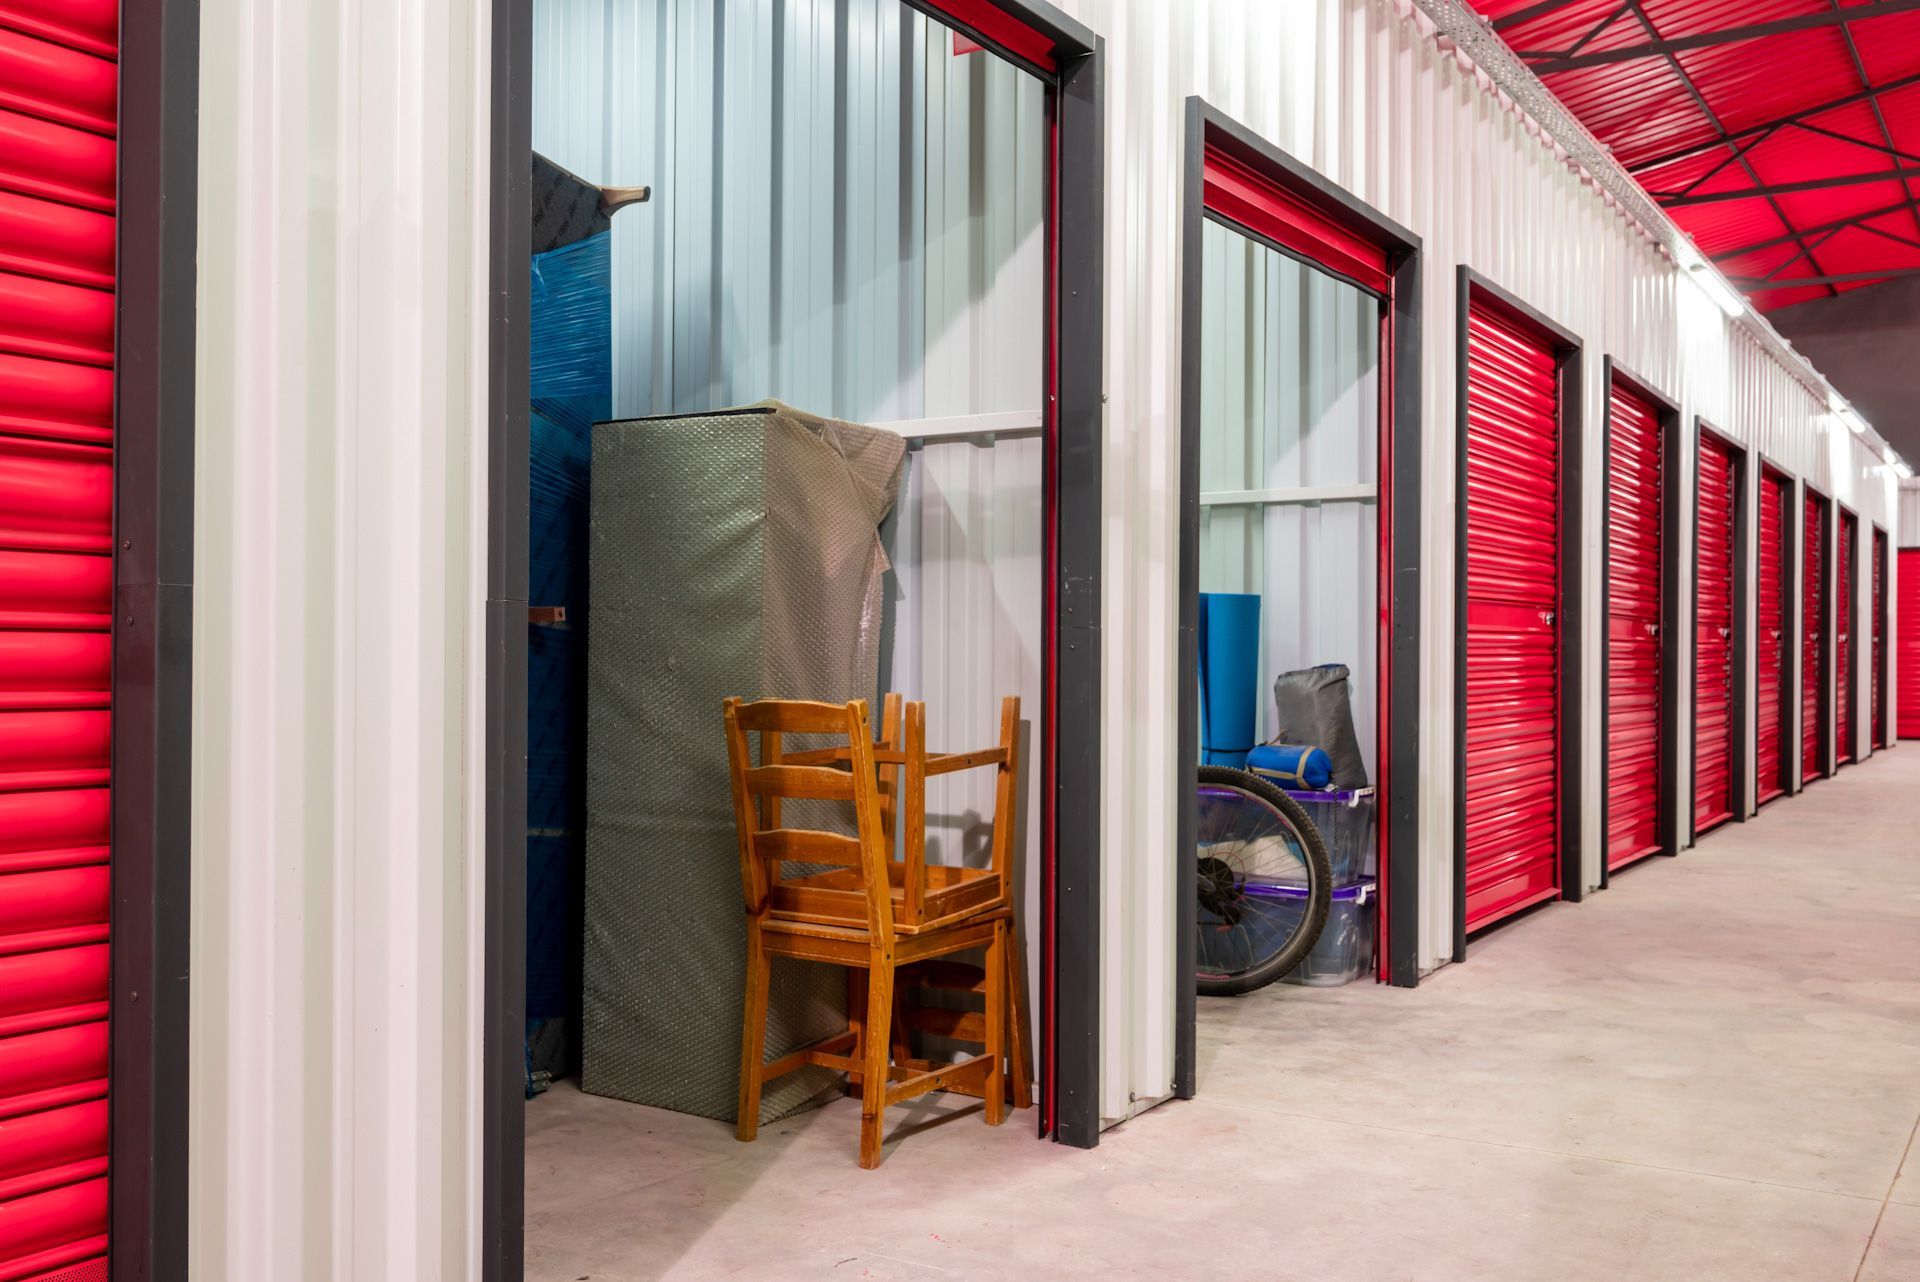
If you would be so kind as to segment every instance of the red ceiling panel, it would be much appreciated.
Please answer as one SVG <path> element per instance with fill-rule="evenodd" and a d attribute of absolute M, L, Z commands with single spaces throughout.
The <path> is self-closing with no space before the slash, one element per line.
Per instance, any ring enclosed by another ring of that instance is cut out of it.
<path fill-rule="evenodd" d="M 1573 113 L 1605 143 L 1707 253 L 1765 309 L 1836 293 L 1896 274 L 1920 274 L 1920 261 L 1902 239 L 1920 239 L 1920 178 L 1870 178 L 1901 168 L 1920 170 L 1920 10 L 1877 11 L 1907 0 L 1579 0 L 1539 14 L 1537 0 L 1477 0 L 1477 7 Z M 1772 243 L 1797 232 L 1783 253 Z M 1849 221 L 1874 230 L 1838 230 Z"/>

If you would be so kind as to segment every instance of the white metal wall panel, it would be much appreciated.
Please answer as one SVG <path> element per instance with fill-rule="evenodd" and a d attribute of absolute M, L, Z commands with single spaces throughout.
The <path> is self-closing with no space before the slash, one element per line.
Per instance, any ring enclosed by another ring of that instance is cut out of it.
<path fill-rule="evenodd" d="M 201 67 L 196 441 L 189 1271 L 198 1279 L 450 1279 L 477 1276 L 483 789 L 481 669 L 486 533 L 487 14 L 479 0 L 205 0 L 200 9 Z"/>
<path fill-rule="evenodd" d="M 1585 339 L 1584 603 L 1584 724 L 1599 725 L 1599 545 L 1606 507 L 1598 443 L 1605 398 L 1600 357 L 1611 353 L 1684 406 L 1682 457 L 1691 457 L 1697 414 L 1867 513 L 1889 514 L 1892 482 L 1868 448 L 1830 418 L 1825 404 L 1738 326 L 1491 92 L 1490 84 L 1393 5 L 1375 0 L 1064 0 L 1063 7 L 1107 39 L 1107 448 L 1104 723 L 1128 730 L 1111 738 L 1103 770 L 1103 899 L 1106 903 L 1102 1114 L 1120 1118 L 1167 1094 L 1171 1074 L 1173 789 L 1176 682 L 1171 659 L 1175 613 L 1180 184 L 1185 97 L 1196 94 L 1418 233 L 1424 241 L 1421 393 L 1423 428 L 1421 967 L 1434 967 L 1451 953 L 1452 703 L 1455 265 L 1470 264 Z M 1598 884 L 1600 858 L 1598 753 L 1590 753 L 1581 783 L 1588 885 Z M 1691 493 L 1681 513 L 1691 531 Z"/>
<path fill-rule="evenodd" d="M 597 185 L 652 185 L 653 199 L 614 216 L 614 413 L 620 417 L 697 410 L 776 397 L 807 411 L 867 422 L 1039 408 L 1042 361 L 1042 222 L 1047 134 L 1040 82 L 985 54 L 954 55 L 949 31 L 895 0 L 535 0 L 534 147 Z"/>

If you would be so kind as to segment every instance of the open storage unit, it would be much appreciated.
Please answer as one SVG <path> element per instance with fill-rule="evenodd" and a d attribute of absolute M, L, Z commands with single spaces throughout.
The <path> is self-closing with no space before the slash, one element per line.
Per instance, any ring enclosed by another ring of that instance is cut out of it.
<path fill-rule="evenodd" d="M 531 0 L 531 47 L 517 72 L 531 88 L 530 149 L 508 157 L 535 178 L 504 183 L 506 225 L 531 228 L 534 259 L 516 283 L 531 317 L 530 435 L 533 512 L 518 557 L 534 571 L 524 628 L 529 717 L 527 863 L 506 876 L 526 891 L 526 949 L 505 932 L 504 993 L 527 992 L 526 1019 L 494 1025 L 500 1079 L 499 1240 L 518 1244 L 520 1195 L 519 1099 L 582 1067 L 588 1090 L 731 1121 L 736 1107 L 745 942 L 719 696 L 881 700 L 890 691 L 927 704 L 926 738 L 937 747 L 996 739 L 1003 695 L 1021 699 L 1011 852 L 1032 1022 L 1022 1036 L 1039 1085 L 1039 1133 L 1080 1145 L 1095 1143 L 1097 838 L 1098 506 L 1099 273 L 1097 41 L 1060 15 L 984 4 L 849 0 L 820 15 L 692 0 Z M 859 1016 L 833 968 L 775 959 L 766 1051 L 776 1059 Z M 999 798 L 978 775 L 927 781 L 927 866 L 979 866 Z M 761 1118 L 779 1117 L 837 1094 L 830 1074 L 814 1067 L 761 1096 Z"/>

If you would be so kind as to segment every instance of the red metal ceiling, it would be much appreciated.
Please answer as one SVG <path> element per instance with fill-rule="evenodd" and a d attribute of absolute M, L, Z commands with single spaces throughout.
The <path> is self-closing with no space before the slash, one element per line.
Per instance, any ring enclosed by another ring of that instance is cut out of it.
<path fill-rule="evenodd" d="M 1833 294 L 1894 276 L 1920 272 L 1920 0 L 1471 0 L 1509 44 L 1695 239 L 1696 245 L 1764 310 Z"/>

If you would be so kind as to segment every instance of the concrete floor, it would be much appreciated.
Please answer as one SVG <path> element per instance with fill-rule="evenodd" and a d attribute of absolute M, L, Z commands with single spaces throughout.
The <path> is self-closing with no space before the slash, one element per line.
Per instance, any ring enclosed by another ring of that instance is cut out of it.
<path fill-rule="evenodd" d="M 564 1085 L 529 1105 L 527 1278 L 536 1282 L 727 1278 L 1010 1279 L 1115 1276 L 1369 1282 L 1913 1282 L 1920 1277 L 1920 1157 L 1911 1154 L 1920 1112 L 1920 744 L 1907 744 L 1709 837 L 1681 857 L 1632 868 L 1582 905 L 1550 905 L 1475 942 L 1468 965 L 1446 968 L 1412 992 L 1362 984 L 1328 992 L 1277 986 L 1245 999 L 1202 1001 L 1200 1098 L 1164 1105 L 1111 1132 L 1092 1153 L 1033 1142 L 1030 1112 L 993 1131 L 970 1108 L 927 1102 L 895 1109 L 883 1168 L 856 1168 L 857 1104 L 846 1099 L 737 1144 L 725 1125 L 584 1096 Z"/>

